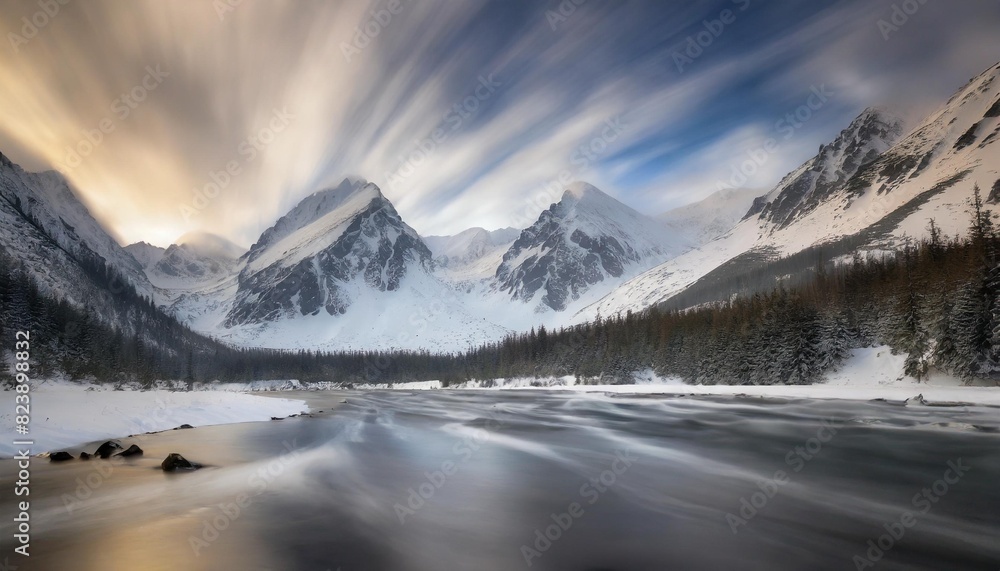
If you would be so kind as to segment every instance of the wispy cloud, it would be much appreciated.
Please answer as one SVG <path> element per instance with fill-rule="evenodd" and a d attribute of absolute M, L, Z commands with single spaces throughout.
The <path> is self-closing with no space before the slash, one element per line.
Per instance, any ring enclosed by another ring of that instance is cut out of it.
<path fill-rule="evenodd" d="M 546 183 L 567 167 L 638 208 L 654 211 L 689 202 L 714 191 L 719 176 L 791 106 L 799 105 L 814 84 L 827 83 L 839 96 L 796 135 L 796 142 L 776 155 L 752 185 L 772 184 L 870 104 L 895 102 L 914 114 L 923 113 L 998 56 L 996 3 L 930 1 L 886 42 L 877 23 L 892 12 L 891 0 L 795 3 L 705 0 L 700 2 L 586 2 L 553 29 L 548 13 L 559 2 L 505 1 L 446 2 L 405 0 L 242 3 L 219 15 L 212 2 L 69 2 L 25 43 L 11 42 L 38 7 L 30 1 L 0 5 L 0 31 L 8 41 L 0 52 L 0 149 L 30 168 L 61 167 L 92 208 L 124 241 L 144 240 L 165 244 L 191 229 L 209 229 L 246 245 L 303 196 L 352 174 L 378 182 L 412 226 L 425 233 L 457 232 L 471 225 L 508 226 Z M 672 55 L 725 9 L 743 9 L 681 74 Z M 573 152 L 614 116 L 627 125 L 620 138 L 582 169 L 572 165 Z M 194 216 L 185 216 L 182 208 L 235 159 L 240 173 Z M 114 103 L 143 83 L 148 65 L 170 73 L 122 118 Z M 249 159 L 241 146 L 268 126 L 278 108 L 295 117 Z M 389 181 L 415 149 L 426 155 L 399 180 Z M 114 127 L 89 149 L 84 143 L 106 117 Z M 66 166 L 72 150 L 89 150 L 76 166 Z M 475 93 L 492 74 L 493 91 L 483 98 Z M 427 147 L 439 128 L 448 134 Z"/>

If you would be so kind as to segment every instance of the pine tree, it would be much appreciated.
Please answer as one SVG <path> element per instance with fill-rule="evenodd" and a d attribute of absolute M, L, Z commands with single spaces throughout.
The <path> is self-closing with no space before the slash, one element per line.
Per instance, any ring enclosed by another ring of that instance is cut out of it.
<path fill-rule="evenodd" d="M 992 329 L 990 328 L 989 309 L 981 279 L 974 279 L 965 283 L 960 289 L 952 311 L 951 322 L 954 331 L 955 347 L 953 365 L 954 372 L 968 381 L 983 373 L 988 357 L 987 353 L 992 336 Z"/>
<path fill-rule="evenodd" d="M 904 261 L 905 289 L 900 297 L 894 317 L 894 325 L 891 338 L 892 345 L 905 353 L 906 357 L 904 368 L 906 374 L 919 380 L 927 377 L 929 365 L 927 361 L 929 345 L 928 335 L 922 321 L 920 309 L 921 301 L 921 295 L 918 291 L 918 285 L 913 274 L 913 266 L 916 260 L 912 251 L 908 246 L 903 253 Z"/>

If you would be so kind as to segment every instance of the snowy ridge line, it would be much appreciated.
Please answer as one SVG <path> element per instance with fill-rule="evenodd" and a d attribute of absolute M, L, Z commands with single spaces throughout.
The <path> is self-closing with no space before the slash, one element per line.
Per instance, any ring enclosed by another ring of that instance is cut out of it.
<path fill-rule="evenodd" d="M 771 192 L 757 200 L 745 218 L 722 237 L 672 259 L 627 282 L 575 315 L 576 320 L 635 312 L 657 304 L 681 292 L 718 267 L 749 252 L 768 249 L 783 257 L 863 232 L 867 228 L 885 226 L 885 232 L 856 249 L 898 249 L 910 239 L 926 237 L 929 220 L 934 217 L 943 236 L 964 236 L 967 232 L 965 212 L 975 184 L 985 193 L 1000 186 L 1000 118 L 992 111 L 1000 98 L 1000 66 L 995 65 L 969 82 L 936 111 L 906 133 L 899 120 L 878 109 L 867 109 L 829 144 L 821 147 L 818 154 L 785 177 Z M 962 179 L 911 208 L 907 205 L 942 183 Z M 1000 210 L 1000 202 L 992 201 L 986 206 L 993 212 Z"/>

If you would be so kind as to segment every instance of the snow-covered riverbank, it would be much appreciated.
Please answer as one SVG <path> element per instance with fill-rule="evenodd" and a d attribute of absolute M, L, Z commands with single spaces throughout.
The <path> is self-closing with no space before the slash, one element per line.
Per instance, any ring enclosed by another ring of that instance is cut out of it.
<path fill-rule="evenodd" d="M 556 390 L 632 394 L 645 394 L 727 396 L 745 395 L 759 397 L 827 399 L 906 401 L 921 394 L 926 403 L 965 403 L 1000 406 L 1000 387 L 966 386 L 957 378 L 938 373 L 932 374 L 930 379 L 919 382 L 903 373 L 905 356 L 892 354 L 889 347 L 854 349 L 850 358 L 838 369 L 828 374 L 822 382 L 811 385 L 775 385 L 757 386 L 735 385 L 689 385 L 676 378 L 662 378 L 649 371 L 637 372 L 634 384 L 618 385 L 598 385 L 578 384 L 574 377 L 501 379 L 495 381 L 466 383 L 454 388 L 501 390 Z"/>
<path fill-rule="evenodd" d="M 57 381 L 41 383 L 31 388 L 30 433 L 22 438 L 33 440 L 32 453 L 38 453 L 71 447 L 96 440 L 170 429 L 185 424 L 199 426 L 268 420 L 272 417 L 281 417 L 308 411 L 305 401 L 212 390 L 186 392 L 162 390 L 143 391 L 129 390 L 118 391 L 103 387 Z M 2 391 L 0 395 L 0 426 L 5 434 L 14 435 L 15 391 Z M 0 457 L 11 457 L 14 453 L 13 437 L 0 440 Z"/>
<path fill-rule="evenodd" d="M 308 411 L 306 401 L 278 397 L 276 392 L 334 389 L 334 384 L 305 385 L 294 380 L 202 385 L 191 391 L 167 390 L 113 390 L 107 386 L 84 385 L 62 381 L 47 382 L 34 387 L 31 394 L 31 421 L 29 438 L 35 442 L 33 452 L 57 450 L 96 440 L 169 429 L 185 424 L 200 426 L 264 420 Z M 634 385 L 579 385 L 574 377 L 501 379 L 487 382 L 472 381 L 443 390 L 526 390 L 571 391 L 597 393 L 767 397 L 784 398 L 909 401 L 915 405 L 927 403 L 964 403 L 1000 406 L 1000 387 L 971 387 L 950 376 L 935 374 L 928 381 L 920 382 L 903 374 L 903 355 L 893 355 L 887 347 L 855 349 L 850 359 L 821 383 L 801 386 L 772 385 L 767 386 L 688 385 L 675 378 L 661 378 L 649 371 L 636 373 Z M 14 391 L 0 392 L 0 425 L 7 434 L 14 435 Z M 443 388 L 439 380 L 389 385 L 354 386 L 353 390 L 434 390 Z M 10 438 L 0 442 L 0 457 L 11 457 L 15 451 Z M 252 392 L 265 392 L 274 396 L 258 396 Z"/>

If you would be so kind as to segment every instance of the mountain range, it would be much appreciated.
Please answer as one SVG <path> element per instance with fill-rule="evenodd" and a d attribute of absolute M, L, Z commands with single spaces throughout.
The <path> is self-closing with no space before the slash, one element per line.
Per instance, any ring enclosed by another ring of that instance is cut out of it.
<path fill-rule="evenodd" d="M 28 173 L 0 154 L 0 249 L 20 261 L 42 291 L 112 320 L 127 322 L 127 312 L 111 302 L 115 287 L 127 287 L 196 331 L 236 346 L 346 350 L 377 348 L 452 352 L 542 325 L 550 328 L 657 306 L 682 309 L 772 287 L 816 268 L 815 252 L 828 264 L 860 252 L 891 250 L 925 234 L 931 218 L 947 236 L 966 231 L 966 208 L 975 184 L 995 203 L 1000 199 L 1000 68 L 997 64 L 973 79 L 935 112 L 910 129 L 885 109 L 869 108 L 772 189 L 722 189 L 703 200 L 657 216 L 642 214 L 588 183 L 575 182 L 526 229 L 470 229 L 453 236 L 421 236 L 407 224 L 376 184 L 354 177 L 305 197 L 246 249 L 208 233 L 188 233 L 166 249 L 139 242 L 123 248 L 90 214 L 61 175 L 54 172 Z"/>

